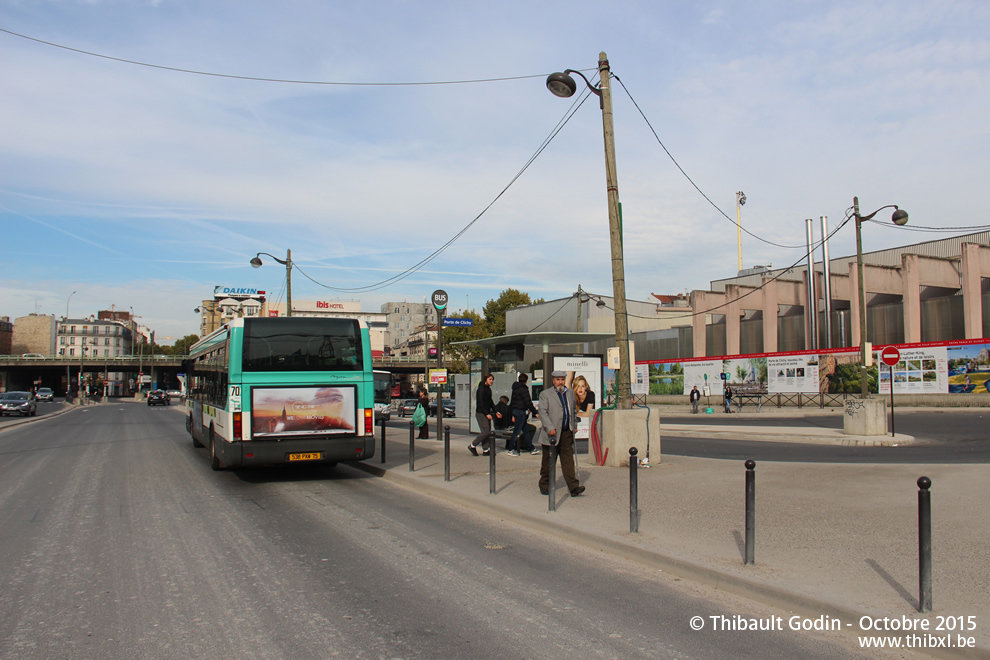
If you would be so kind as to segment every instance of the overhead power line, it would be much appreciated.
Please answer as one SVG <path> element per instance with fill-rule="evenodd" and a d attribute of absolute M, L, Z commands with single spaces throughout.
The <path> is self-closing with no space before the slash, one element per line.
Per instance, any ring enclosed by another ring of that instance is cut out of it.
<path fill-rule="evenodd" d="M 546 77 L 546 73 L 538 74 L 480 79 L 453 80 L 445 81 L 363 82 L 326 81 L 276 78 L 230 74 L 182 68 L 145 62 L 107 55 L 52 42 L 0 28 L 0 32 L 52 47 L 93 57 L 139 66 L 175 72 L 204 76 L 251 81 L 291 84 L 333 86 L 362 86 L 366 87 L 385 86 L 421 86 L 467 84 L 501 82 Z"/>

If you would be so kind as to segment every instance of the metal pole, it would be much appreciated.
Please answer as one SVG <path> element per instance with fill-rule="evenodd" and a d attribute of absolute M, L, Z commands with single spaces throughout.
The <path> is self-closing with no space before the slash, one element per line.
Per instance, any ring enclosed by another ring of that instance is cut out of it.
<path fill-rule="evenodd" d="M 869 392 L 868 387 L 867 356 L 867 344 L 866 335 L 867 329 L 865 283 L 861 230 L 862 220 L 860 216 L 858 197 L 854 197 L 853 202 L 854 216 L 856 227 L 856 236 L 857 258 L 859 305 L 860 325 L 861 371 L 861 398 L 867 398 Z"/>
<path fill-rule="evenodd" d="M 444 428 L 444 480 L 449 483 L 450 480 L 450 426 L 446 425 Z"/>
<path fill-rule="evenodd" d="M 630 484 L 630 533 L 638 533 L 638 522 L 639 518 L 638 511 L 638 462 L 637 455 L 638 451 L 636 447 L 630 447 L 629 452 Z"/>
<path fill-rule="evenodd" d="M 755 564 L 755 461 L 750 459 L 745 462 L 746 471 L 745 482 L 745 564 L 750 565 Z"/>
<path fill-rule="evenodd" d="M 932 612 L 932 551 L 931 528 L 931 502 L 930 493 L 931 481 L 928 477 L 922 476 L 916 481 L 919 487 L 918 498 L 919 544 L 919 579 L 920 587 L 919 612 Z"/>
<path fill-rule="evenodd" d="M 894 388 L 893 365 L 889 365 L 890 380 L 890 384 L 891 410 L 891 436 L 894 437 L 895 435 L 894 402 Z"/>
<path fill-rule="evenodd" d="M 291 271 L 292 267 L 291 250 L 287 249 L 286 265 L 287 275 L 287 316 L 291 317 L 292 315 L 291 279 Z"/>
<path fill-rule="evenodd" d="M 496 494 L 496 461 L 495 438 L 495 434 L 493 430 L 489 434 L 489 468 L 490 494 Z"/>
<path fill-rule="evenodd" d="M 409 454 L 408 458 L 409 470 L 410 472 L 414 471 L 414 441 L 415 433 L 414 435 L 415 427 L 414 422 L 410 420 L 409 427 Z"/>
<path fill-rule="evenodd" d="M 632 408 L 630 356 L 624 275 L 622 229 L 620 219 L 611 93 L 610 88 L 610 68 L 606 53 L 602 51 L 599 57 L 600 86 L 604 136 L 610 239 L 612 264 L 614 313 L 616 340 L 620 355 L 620 368 L 616 374 L 617 384 L 617 408 L 627 410 Z"/>
<path fill-rule="evenodd" d="M 557 462 L 557 445 L 550 445 L 549 450 L 549 468 L 548 473 L 549 477 L 548 490 L 548 509 L 551 513 L 555 511 L 556 461 Z"/>
<path fill-rule="evenodd" d="M 386 422 L 384 418 L 381 421 L 381 462 L 383 465 L 386 461 Z"/>
<path fill-rule="evenodd" d="M 807 266 L 806 309 L 808 335 L 806 339 L 806 349 L 813 350 L 818 349 L 818 340 L 816 276 L 813 248 L 813 220 L 809 218 L 806 222 L 807 254 Z"/>
<path fill-rule="evenodd" d="M 737 230 L 737 238 L 738 260 L 738 271 L 742 272 L 743 266 L 741 248 L 741 224 L 740 201 L 740 193 L 736 192 Z"/>
<path fill-rule="evenodd" d="M 822 243 L 823 265 L 823 287 L 824 309 L 824 327 L 825 331 L 824 348 L 832 348 L 832 322 L 831 318 L 832 306 L 830 278 L 830 270 L 828 241 L 829 237 L 827 216 L 821 216 L 821 230 L 823 239 Z"/>

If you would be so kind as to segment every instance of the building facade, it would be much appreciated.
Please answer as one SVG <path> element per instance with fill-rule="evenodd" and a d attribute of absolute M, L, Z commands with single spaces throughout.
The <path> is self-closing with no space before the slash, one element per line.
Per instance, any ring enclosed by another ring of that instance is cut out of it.
<path fill-rule="evenodd" d="M 31 314 L 27 316 L 16 318 L 13 325 L 10 355 L 36 354 L 50 357 L 55 355 L 55 315 L 45 315 Z"/>
<path fill-rule="evenodd" d="M 809 298 L 808 265 L 782 269 L 759 268 L 741 272 L 735 277 L 712 281 L 709 289 L 692 291 L 686 305 L 683 296 L 654 296 L 658 302 L 627 301 L 629 331 L 637 360 L 665 360 L 860 346 L 859 283 L 856 255 L 831 259 L 828 263 L 829 296 L 825 295 L 826 270 L 821 260 L 813 265 L 814 298 Z M 878 345 L 990 338 L 990 232 L 980 232 L 863 254 L 867 325 L 866 341 Z M 555 300 L 507 311 L 506 334 L 525 333 L 537 327 L 546 332 L 615 332 L 612 299 L 592 294 Z M 614 339 L 556 349 L 604 354 Z M 537 359 L 540 352 L 527 349 L 527 360 Z"/>
<path fill-rule="evenodd" d="M 398 356 L 405 355 L 410 355 L 410 339 L 417 338 L 421 344 L 423 340 L 423 327 L 432 324 L 435 338 L 435 328 L 438 321 L 436 311 L 427 301 L 422 303 L 403 301 L 384 303 L 381 307 L 381 311 L 385 316 L 385 320 L 387 324 L 384 339 L 387 353 Z"/>

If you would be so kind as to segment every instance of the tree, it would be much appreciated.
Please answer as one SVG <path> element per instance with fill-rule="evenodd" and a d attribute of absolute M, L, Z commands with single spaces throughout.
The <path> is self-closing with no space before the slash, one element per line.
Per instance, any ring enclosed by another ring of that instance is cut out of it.
<path fill-rule="evenodd" d="M 500 336 L 506 334 L 506 312 L 510 309 L 532 304 L 529 294 L 521 292 L 515 289 L 510 288 L 505 290 L 494 300 L 488 301 L 483 310 L 486 322 L 490 336 Z"/>
<path fill-rule="evenodd" d="M 471 318 L 475 325 L 469 327 L 459 326 L 445 326 L 442 331 L 442 347 L 445 361 L 450 360 L 452 373 L 468 373 L 468 361 L 482 356 L 483 352 L 479 346 L 452 346 L 453 342 L 469 341 L 486 338 L 490 335 L 485 321 L 475 310 L 460 313 L 460 318 Z"/>

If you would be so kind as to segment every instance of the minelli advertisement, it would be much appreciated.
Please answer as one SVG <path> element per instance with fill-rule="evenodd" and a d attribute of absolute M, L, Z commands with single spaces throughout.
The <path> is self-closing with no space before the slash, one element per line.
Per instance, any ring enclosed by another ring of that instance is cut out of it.
<path fill-rule="evenodd" d="M 576 403 L 578 420 L 578 425 L 574 438 L 579 439 L 588 439 L 590 434 L 590 421 L 596 409 L 601 405 L 599 397 L 602 393 L 602 376 L 603 360 L 601 355 L 553 355 L 553 370 L 561 370 L 566 372 L 565 385 L 574 391 Z"/>
<path fill-rule="evenodd" d="M 274 388 L 256 388 L 252 390 L 252 431 L 254 437 L 261 438 L 266 436 L 346 434 L 354 432 L 356 423 L 355 390 L 353 386 Z"/>

